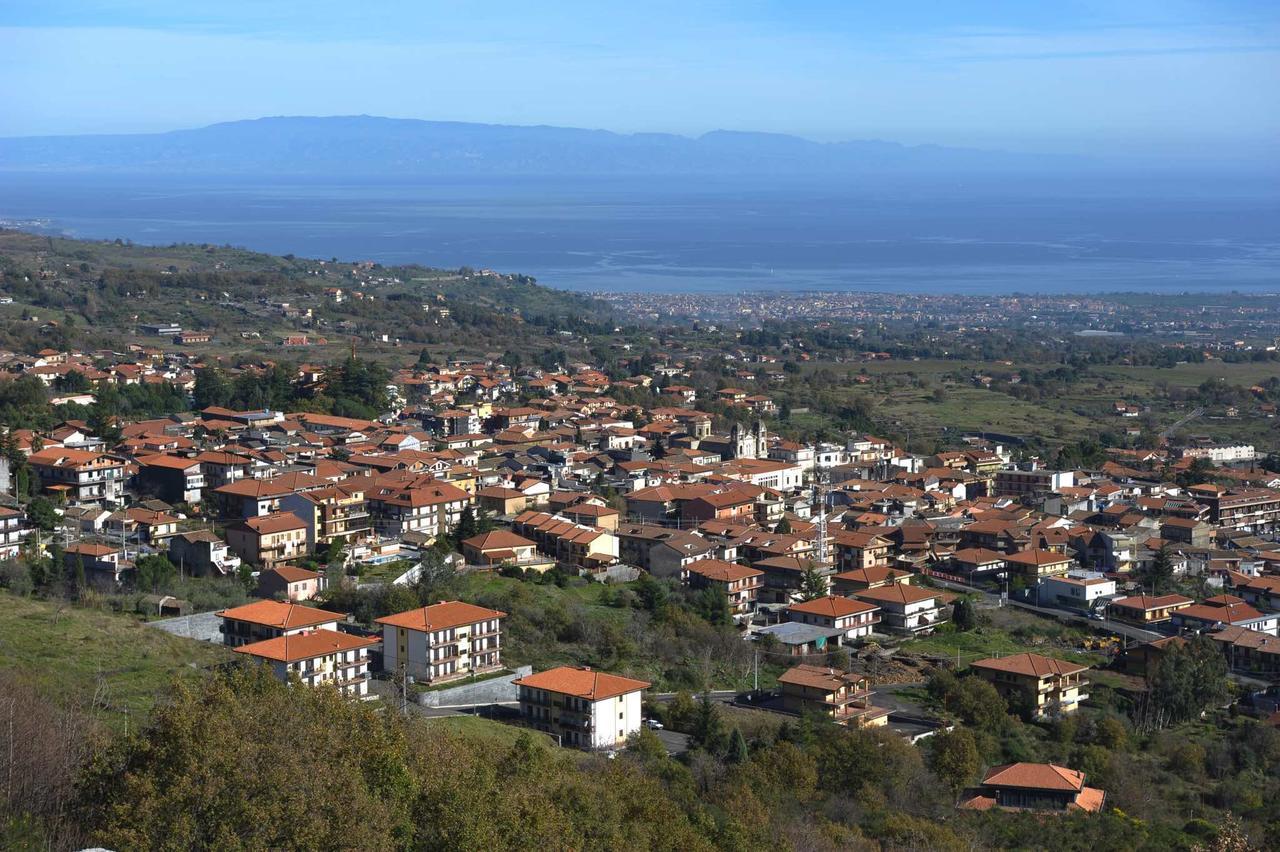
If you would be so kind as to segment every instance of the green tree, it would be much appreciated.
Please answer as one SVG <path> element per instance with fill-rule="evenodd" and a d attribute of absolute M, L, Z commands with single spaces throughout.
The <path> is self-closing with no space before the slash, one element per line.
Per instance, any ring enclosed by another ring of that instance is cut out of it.
<path fill-rule="evenodd" d="M 784 516 L 774 528 L 774 533 L 781 535 L 790 535 L 792 532 L 792 526 L 788 518 Z"/>
<path fill-rule="evenodd" d="M 1163 544 L 1154 556 L 1150 565 L 1144 575 L 1144 583 L 1154 595 L 1160 595 L 1169 591 L 1173 585 L 1174 577 L 1174 571 L 1173 560 L 1167 544 Z"/>
<path fill-rule="evenodd" d="M 960 597 L 953 603 L 952 622 L 956 629 L 962 632 L 973 630 L 978 626 L 977 612 L 972 600 L 966 597 Z"/>
<path fill-rule="evenodd" d="M 729 763 L 736 764 L 743 764 L 749 759 L 750 755 L 748 744 L 744 736 L 738 727 L 734 727 L 729 739 L 728 748 L 726 759 Z"/>
<path fill-rule="evenodd" d="M 800 582 L 799 591 L 802 600 L 807 601 L 827 596 L 829 592 L 829 581 L 814 565 L 810 565 L 803 571 Z"/>
<path fill-rule="evenodd" d="M 55 509 L 51 501 L 43 497 L 34 497 L 28 505 L 26 510 L 28 520 L 42 531 L 49 532 L 56 528 L 60 520 L 60 516 Z"/>
<path fill-rule="evenodd" d="M 950 731 L 941 731 L 930 738 L 929 763 L 930 768 L 948 787 L 955 794 L 974 781 L 981 767 L 981 763 L 976 741 L 972 732 L 966 728 L 957 727 Z"/>
<path fill-rule="evenodd" d="M 1173 643 L 1167 647 L 1153 673 L 1146 697 L 1137 707 L 1138 723 L 1157 728 L 1198 718 L 1203 711 L 1226 700 L 1229 693 L 1226 658 L 1216 646 L 1216 641 L 1204 636 L 1198 636 L 1182 644 Z"/>
<path fill-rule="evenodd" d="M 149 554 L 138 558 L 135 563 L 135 571 L 134 584 L 137 589 L 155 592 L 172 582 L 177 575 L 177 567 L 164 555 Z"/>
<path fill-rule="evenodd" d="M 698 702 L 690 733 L 690 742 L 693 747 L 702 749 L 714 754 L 722 754 L 729 743 L 720 708 L 711 700 L 710 696 L 704 694 Z"/>

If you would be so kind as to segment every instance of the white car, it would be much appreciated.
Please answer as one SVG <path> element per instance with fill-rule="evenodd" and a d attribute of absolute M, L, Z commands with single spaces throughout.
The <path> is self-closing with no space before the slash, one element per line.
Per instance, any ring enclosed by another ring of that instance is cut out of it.
<path fill-rule="evenodd" d="M 647 719 L 642 723 L 651 730 L 663 730 L 664 728 L 663 724 L 657 720 L 653 719 Z"/>

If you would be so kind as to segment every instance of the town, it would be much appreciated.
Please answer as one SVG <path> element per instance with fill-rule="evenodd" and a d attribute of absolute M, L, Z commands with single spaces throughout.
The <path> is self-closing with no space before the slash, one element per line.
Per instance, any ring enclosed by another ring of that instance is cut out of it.
<path fill-rule="evenodd" d="M 0 440 L 0 609 L 65 606 L 141 626 L 147 641 L 176 642 L 210 671 L 261 670 L 291 690 L 326 689 L 380 713 L 452 730 L 466 724 L 618 760 L 649 753 L 706 772 L 706 760 L 740 764 L 817 725 L 918 753 L 940 812 L 989 819 L 1031 812 L 1075 819 L 1143 808 L 1149 838 L 1198 836 L 1165 799 L 1151 800 L 1132 761 L 1192 774 L 1207 813 L 1251 815 L 1247 795 L 1213 779 L 1207 754 L 1280 738 L 1280 480 L 1275 449 L 1198 433 L 1200 416 L 1184 404 L 1154 420 L 1143 398 L 1108 401 L 1097 408 L 1115 440 L 1048 446 L 1023 437 L 954 429 L 930 443 L 853 428 L 797 429 L 796 381 L 813 383 L 807 351 L 745 336 L 711 388 L 696 331 L 644 352 L 600 346 L 473 357 L 329 345 L 304 361 L 227 359 L 214 332 L 154 320 L 118 349 L 51 348 L 0 352 L 7 426 Z M 1264 424 L 1275 414 L 1265 385 L 1241 418 Z M 332 308 L 354 298 L 324 282 L 307 299 Z M 371 269 L 360 293 L 403 282 L 396 273 Z M 1204 743 L 1187 755 L 1173 740 L 1190 726 Z M 427 303 L 436 323 L 456 323 L 443 299 Z M 0 640 L 22 623 L 0 612 Z M 280 321 L 307 323 L 307 309 L 288 315 L 272 307 Z M 282 349 L 300 348 L 302 335 L 279 333 Z"/>

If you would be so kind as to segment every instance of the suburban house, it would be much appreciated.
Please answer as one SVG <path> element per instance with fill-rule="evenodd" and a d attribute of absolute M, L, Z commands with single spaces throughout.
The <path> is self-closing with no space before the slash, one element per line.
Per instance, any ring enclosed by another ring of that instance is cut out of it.
<path fill-rule="evenodd" d="M 501 623 L 507 613 L 459 601 L 447 601 L 376 619 L 383 629 L 384 670 L 395 673 L 404 672 L 420 681 L 436 683 L 500 669 Z"/>
<path fill-rule="evenodd" d="M 986 772 L 979 786 L 967 792 L 958 806 L 969 809 L 984 810 L 994 808 L 1043 812 L 1070 811 L 1099 812 L 1103 806 L 1105 794 L 1102 790 L 1085 786 L 1086 777 L 1083 772 L 1052 764 L 1016 763 L 994 767 Z"/>
<path fill-rule="evenodd" d="M 1237 626 L 1274 636 L 1280 631 L 1280 613 L 1264 613 L 1246 603 L 1240 598 L 1229 595 L 1219 595 L 1177 610 L 1171 616 L 1172 626 L 1182 631 L 1201 633 L 1211 631 L 1226 626 Z"/>
<path fill-rule="evenodd" d="M 988 658 L 971 663 L 972 671 L 992 684 L 996 689 L 1014 708 L 1025 706 L 1034 718 L 1073 713 L 1087 696 L 1080 693 L 1080 689 L 1088 683 L 1080 676 L 1088 667 L 1032 653 L 1022 653 L 1000 658 Z"/>
<path fill-rule="evenodd" d="M 505 564 L 541 571 L 545 571 L 554 566 L 554 561 L 539 556 L 535 542 L 505 530 L 496 530 L 471 537 L 461 542 L 463 556 L 469 565 L 493 566 Z"/>
<path fill-rule="evenodd" d="M 27 522 L 23 512 L 9 507 L 0 507 L 0 561 L 14 559 L 19 556 L 23 543 L 31 531 L 31 527 Z"/>
<path fill-rule="evenodd" d="M 323 629 L 315 629 L 276 637 L 238 646 L 234 650 L 270 666 L 275 676 L 286 683 L 295 674 L 305 686 L 332 685 L 346 696 L 364 698 L 368 693 L 368 648 L 379 640 Z"/>
<path fill-rule="evenodd" d="M 174 535 L 168 539 L 168 556 L 171 562 L 177 566 L 184 575 L 198 577 L 214 575 L 225 576 L 236 573 L 242 563 L 240 557 L 231 553 L 227 544 L 210 530 L 193 530 Z"/>
<path fill-rule="evenodd" d="M 691 562 L 685 570 L 685 580 L 692 589 L 713 588 L 725 596 L 730 612 L 735 616 L 753 612 L 762 584 L 763 572 L 746 566 L 717 559 L 704 559 Z"/>
<path fill-rule="evenodd" d="M 64 551 L 64 564 L 73 571 L 78 564 L 89 581 L 100 587 L 113 588 L 120 584 L 125 573 L 133 570 L 133 562 L 128 560 L 123 549 L 113 545 L 90 542 L 78 542 L 67 545 Z"/>
<path fill-rule="evenodd" d="M 1084 610 L 1092 610 L 1101 601 L 1116 594 L 1116 584 L 1115 580 L 1100 576 L 1077 577 L 1069 576 L 1045 577 L 1039 584 L 1038 599 L 1042 605 L 1057 605 Z"/>
<path fill-rule="evenodd" d="M 842 642 L 865 638 L 871 636 L 875 624 L 879 622 L 879 606 L 867 602 L 838 596 L 829 595 L 811 600 L 792 604 L 786 610 L 790 621 L 817 626 L 837 631 Z"/>
<path fill-rule="evenodd" d="M 241 559 L 253 565 L 267 568 L 305 556 L 308 552 L 307 528 L 304 522 L 291 512 L 277 512 L 267 515 L 248 518 L 228 526 L 226 532 L 228 545 Z"/>
<path fill-rule="evenodd" d="M 1046 577 L 1066 575 L 1076 564 L 1073 557 L 1058 551 L 1038 549 L 1029 549 L 1009 554 L 1005 558 L 1008 568 L 1012 571 L 1020 573 L 1028 579 L 1034 581 Z"/>
<path fill-rule="evenodd" d="M 280 565 L 273 568 L 263 570 L 259 575 L 256 593 L 259 597 L 274 599 L 280 598 L 292 602 L 299 602 L 311 600 L 325 588 L 324 577 L 320 573 L 291 565 Z"/>
<path fill-rule="evenodd" d="M 617 675 L 594 671 L 586 667 L 561 666 L 518 679 L 520 712 L 527 725 L 557 737 L 562 745 L 586 749 L 611 749 L 624 746 L 628 738 L 640 729 L 642 722 L 641 694 L 651 683 Z"/>
<path fill-rule="evenodd" d="M 619 545 L 619 561 L 644 569 L 656 577 L 682 577 L 688 565 L 698 560 L 717 557 L 717 548 L 715 543 L 692 531 L 672 529 L 655 525 L 636 524 L 620 526 L 615 532 Z"/>
<path fill-rule="evenodd" d="M 943 593 L 918 587 L 905 583 L 898 583 L 856 592 L 854 596 L 859 600 L 880 607 L 880 619 L 886 631 L 902 634 L 917 634 L 931 632 L 936 626 L 949 620 L 945 605 L 946 598 Z"/>
<path fill-rule="evenodd" d="M 832 591 L 837 594 L 850 594 L 867 589 L 876 588 L 897 583 L 910 583 L 913 576 L 911 572 L 884 566 L 855 569 L 834 574 L 830 579 Z"/>
<path fill-rule="evenodd" d="M 798 715 L 813 712 L 821 713 L 839 724 L 857 726 L 882 726 L 888 723 L 889 710 L 876 707 L 871 703 L 871 692 L 866 678 L 826 667 L 803 664 L 791 668 L 778 677 L 784 710 Z"/>
<path fill-rule="evenodd" d="M 119 503 L 122 497 L 124 482 L 124 462 L 96 452 L 58 447 L 45 449 L 28 456 L 28 464 L 36 476 L 43 490 L 55 495 L 61 495 L 65 502 L 70 504 Z"/>
<path fill-rule="evenodd" d="M 262 600 L 248 604 L 220 611 L 215 614 L 222 619 L 221 629 L 224 644 L 234 647 L 276 637 L 292 635 L 310 630 L 337 630 L 339 623 L 346 620 L 345 615 L 292 603 Z"/>
<path fill-rule="evenodd" d="M 1169 621 L 1174 612 L 1193 605 L 1194 600 L 1186 596 L 1175 594 L 1168 594 L 1158 596 L 1140 595 L 1120 598 L 1113 600 L 1108 604 L 1107 611 L 1109 618 L 1141 626 L 1150 625 Z"/>
<path fill-rule="evenodd" d="M 170 503 L 181 503 L 196 504 L 200 502 L 205 482 L 202 464 L 198 459 L 166 455 L 152 455 L 137 459 L 138 471 L 136 477 L 139 490 Z"/>
<path fill-rule="evenodd" d="M 983 547 L 970 547 L 953 552 L 950 557 L 949 570 L 958 575 L 971 579 L 994 577 L 1007 567 L 1007 553 Z"/>

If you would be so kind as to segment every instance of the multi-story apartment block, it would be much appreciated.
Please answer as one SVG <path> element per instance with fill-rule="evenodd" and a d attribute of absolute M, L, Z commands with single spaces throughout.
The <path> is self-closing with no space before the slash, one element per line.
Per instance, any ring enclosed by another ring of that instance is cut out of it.
<path fill-rule="evenodd" d="M 297 516 L 289 512 L 278 512 L 269 515 L 248 518 L 227 527 L 226 534 L 229 547 L 244 561 L 257 566 L 268 568 L 303 557 L 309 552 L 306 526 Z"/>
<path fill-rule="evenodd" d="M 495 670 L 501 667 L 501 624 L 507 613 L 459 601 L 448 601 L 376 619 L 384 631 L 384 668 L 392 673 L 404 672 L 421 681 L 435 683 Z"/>
<path fill-rule="evenodd" d="M 836 560 L 836 570 L 840 572 L 863 569 L 886 567 L 890 564 L 892 544 L 888 539 L 875 534 L 855 531 L 839 531 L 834 537 Z"/>
<path fill-rule="evenodd" d="M 562 745 L 586 749 L 611 749 L 625 745 L 627 738 L 639 730 L 642 724 L 641 694 L 651 683 L 580 667 L 562 666 L 518 679 L 520 712 L 527 724 L 536 729 L 558 737 Z"/>
<path fill-rule="evenodd" d="M 194 458 L 165 455 L 152 455 L 137 459 L 138 470 L 137 477 L 139 489 L 146 493 L 151 493 L 162 500 L 173 503 L 183 502 L 193 504 L 200 502 L 205 483 L 202 463 Z"/>
<path fill-rule="evenodd" d="M 1022 703 L 1035 718 L 1073 713 L 1088 696 L 1079 691 L 1088 683 L 1081 675 L 1088 667 L 1032 653 L 1023 653 L 1001 658 L 988 658 L 970 664 L 974 673 L 990 682 L 998 692 L 1015 706 Z"/>
<path fill-rule="evenodd" d="M 312 548 L 333 543 L 353 544 L 365 541 L 373 535 L 373 527 L 363 486 L 346 482 L 338 485 L 286 495 L 279 500 L 282 511 L 291 512 L 305 524 L 308 545 Z"/>
<path fill-rule="evenodd" d="M 17 558 L 24 542 L 30 533 L 31 528 L 22 512 L 8 507 L 0 507 L 0 561 Z"/>
<path fill-rule="evenodd" d="M 44 491 L 62 495 L 66 503 L 75 505 L 105 503 L 114 504 L 121 500 L 124 483 L 124 465 L 122 461 L 102 454 L 84 450 L 60 448 L 50 448 L 32 454 L 27 460 Z"/>
<path fill-rule="evenodd" d="M 413 532 L 436 536 L 447 534 L 456 527 L 464 511 L 473 501 L 472 495 L 457 486 L 424 476 L 416 480 L 376 482 L 365 492 L 374 527 L 380 535 L 398 538 L 409 532 Z"/>
<path fill-rule="evenodd" d="M 692 589 L 713 588 L 726 597 L 731 614 L 738 616 L 754 611 L 759 592 L 763 585 L 764 572 L 750 567 L 715 559 L 703 559 L 690 563 L 685 570 L 685 580 Z"/>
<path fill-rule="evenodd" d="M 347 696 L 363 698 L 368 694 L 368 648 L 378 643 L 376 639 L 360 637 L 327 629 L 318 629 L 289 634 L 238 646 L 235 651 L 258 660 L 270 666 L 275 676 L 286 683 L 296 675 L 302 684 L 313 687 L 331 685 Z"/>
<path fill-rule="evenodd" d="M 1213 484 L 1202 484 L 1189 489 L 1194 500 L 1208 508 L 1208 521 L 1220 529 L 1245 531 L 1257 534 L 1274 532 L 1280 529 L 1280 491 L 1268 489 L 1229 489 Z"/>
<path fill-rule="evenodd" d="M 225 645 L 236 647 L 282 636 L 290 636 L 307 631 L 320 630 L 338 631 L 338 624 L 347 618 L 342 614 L 291 603 L 263 600 L 214 613 L 223 620 L 220 628 Z"/>

